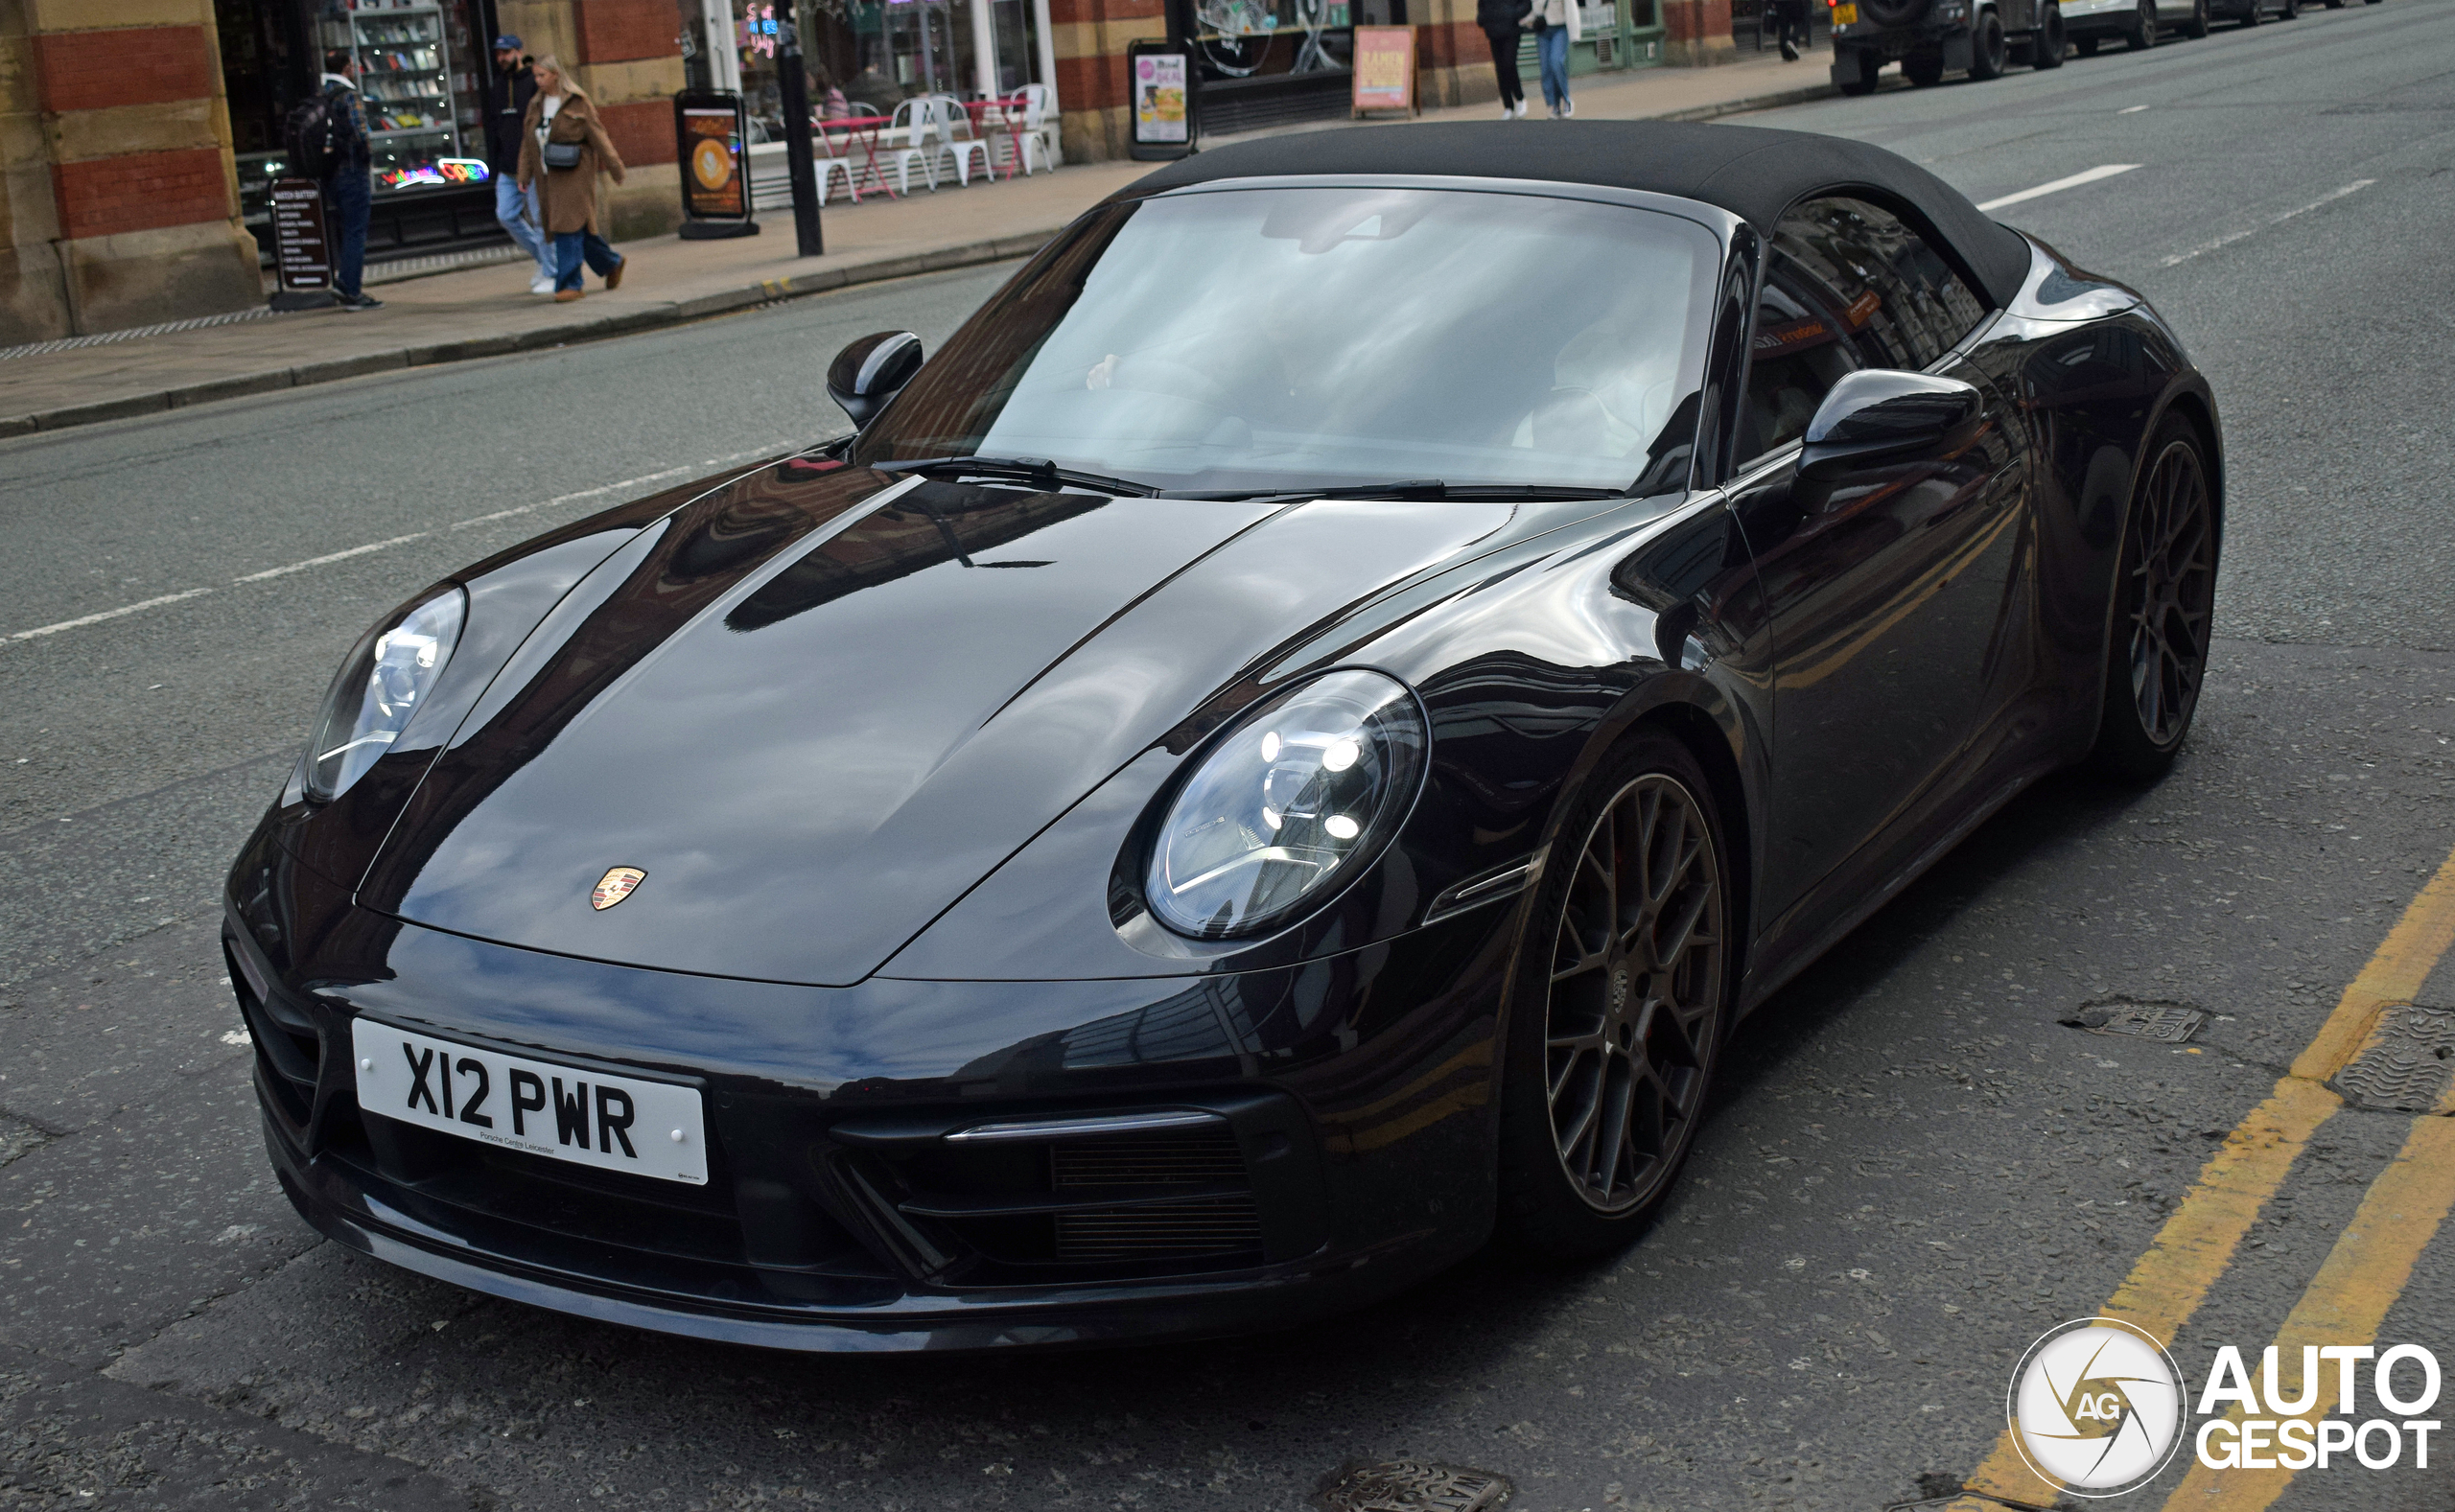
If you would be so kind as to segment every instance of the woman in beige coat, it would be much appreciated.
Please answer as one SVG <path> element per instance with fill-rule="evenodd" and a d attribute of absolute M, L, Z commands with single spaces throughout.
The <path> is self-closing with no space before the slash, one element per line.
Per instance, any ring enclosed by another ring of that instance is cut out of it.
<path fill-rule="evenodd" d="M 517 180 L 524 191 L 542 178 L 545 223 L 556 270 L 556 301 L 567 302 L 582 298 L 581 268 L 583 262 L 604 279 L 607 290 L 619 288 L 626 262 L 600 237 L 596 210 L 597 174 L 608 173 L 620 185 L 626 173 L 587 95 L 569 81 L 556 56 L 548 55 L 533 65 L 538 90 L 529 105 L 524 124 Z M 553 167 L 553 160 L 576 157 L 572 167 Z"/>

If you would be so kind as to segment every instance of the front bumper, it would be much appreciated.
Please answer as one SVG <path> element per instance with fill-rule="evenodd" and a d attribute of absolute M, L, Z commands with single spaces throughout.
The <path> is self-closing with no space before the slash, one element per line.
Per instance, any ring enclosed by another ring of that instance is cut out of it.
<path fill-rule="evenodd" d="M 1498 905 L 1300 969 L 1209 977 L 1058 983 L 870 982 L 854 989 L 806 989 L 642 970 L 494 945 L 339 906 L 318 920 L 234 899 L 225 935 L 233 983 L 257 1048 L 256 1082 L 271 1160 L 289 1198 L 314 1226 L 351 1248 L 474 1290 L 631 1326 L 775 1347 L 820 1351 L 936 1350 L 1187 1337 L 1281 1327 L 1367 1303 L 1479 1246 L 1490 1228 L 1495 1010 L 1511 908 Z M 361 1108 L 349 1028 L 360 1015 L 515 1054 L 694 1082 L 709 1123 L 710 1180 L 703 1188 L 576 1166 L 445 1135 Z M 944 1136 L 984 1122 L 1092 1117 L 1159 1107 L 1216 1115 L 1192 1131 L 969 1146 Z"/>

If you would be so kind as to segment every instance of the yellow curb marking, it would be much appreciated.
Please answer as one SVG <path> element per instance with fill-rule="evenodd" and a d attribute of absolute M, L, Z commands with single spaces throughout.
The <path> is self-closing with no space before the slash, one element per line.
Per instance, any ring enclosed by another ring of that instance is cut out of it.
<path fill-rule="evenodd" d="M 2415 1119 L 2411 1133 L 2396 1160 L 2377 1177 L 2313 1281 L 2284 1321 L 2275 1341 L 2279 1350 L 2278 1393 L 2288 1400 L 2299 1394 L 2303 1346 L 2375 1344 L 2386 1314 L 2404 1289 L 2419 1259 L 2455 1203 L 2455 1122 L 2432 1115 Z M 2223 1512 L 2262 1512 L 2282 1493 L 2297 1472 L 2285 1468 L 2210 1470 L 2194 1459 L 2187 1475 L 2163 1506 Z M 2313 1421 L 2326 1416 L 2336 1397 L 2329 1361 L 2322 1360 L 2318 1391 L 2309 1409 L 2297 1414 L 2256 1413 Z M 2245 1356 L 2254 1379 L 2263 1384 L 2265 1379 L 2256 1356 Z M 2234 1423 L 2249 1415 L 2236 1404 L 2226 1416 Z"/>
<path fill-rule="evenodd" d="M 2368 1042 L 2386 1005 L 2410 1001 L 2455 940 L 2455 854 L 2450 854 L 2342 995 L 2334 1011 L 2271 1094 L 2237 1125 L 2100 1314 L 2136 1324 L 2170 1343 L 2224 1270 L 2266 1200 L 2278 1190 L 2311 1135 L 2344 1105 L 2325 1084 Z M 2019 1504 L 2046 1507 L 2058 1500 L 2062 1487 L 2039 1477 L 2020 1454 L 2007 1427 L 1984 1463 L 1966 1481 L 1967 1490 Z M 1951 1503 L 1945 1512 L 1988 1512 L 1988 1503 L 1965 1498 Z M 2304 1304 L 2329 1280 L 2324 1268 Z M 2373 1195 L 2401 1165 L 2401 1161 L 2373 1185 Z M 2400 1291 L 2410 1262 L 2394 1282 Z"/>

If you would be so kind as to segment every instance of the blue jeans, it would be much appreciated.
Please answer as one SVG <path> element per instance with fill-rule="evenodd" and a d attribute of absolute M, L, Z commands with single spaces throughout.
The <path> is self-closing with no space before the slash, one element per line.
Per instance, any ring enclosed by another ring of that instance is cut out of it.
<path fill-rule="evenodd" d="M 603 278 L 624 262 L 596 232 L 583 230 L 553 235 L 552 242 L 556 262 L 555 274 L 557 291 L 580 289 L 581 285 L 581 268 L 584 259 L 588 268 Z"/>
<path fill-rule="evenodd" d="M 534 187 L 524 194 L 512 174 L 499 173 L 494 175 L 495 218 L 516 244 L 535 261 L 542 274 L 551 276 L 555 269 L 545 241 L 541 197 Z"/>
<path fill-rule="evenodd" d="M 371 183 L 367 168 L 343 165 L 323 182 L 323 194 L 330 236 L 334 246 L 334 281 L 336 291 L 346 300 L 360 297 L 371 205 Z"/>
<path fill-rule="evenodd" d="M 1566 27 L 1549 27 L 1538 37 L 1538 56 L 1541 84 L 1547 105 L 1557 111 L 1569 98 L 1568 60 L 1569 33 Z"/>

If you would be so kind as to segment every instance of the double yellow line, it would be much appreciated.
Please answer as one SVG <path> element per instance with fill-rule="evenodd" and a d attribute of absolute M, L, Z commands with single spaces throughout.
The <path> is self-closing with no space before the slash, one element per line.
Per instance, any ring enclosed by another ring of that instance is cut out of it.
<path fill-rule="evenodd" d="M 2309 1044 L 2264 1101 L 2236 1126 L 2148 1248 L 2100 1312 L 2170 1342 L 2199 1307 L 2313 1134 L 2345 1105 L 2326 1083 L 2377 1040 L 2386 1007 L 2410 1002 L 2455 941 L 2455 854 L 2450 856 L 2406 910 Z M 2451 1088 L 2434 1112 L 2416 1119 L 2400 1154 L 2377 1179 L 2279 1333 L 2280 1375 L 2298 1377 L 2303 1344 L 2373 1344 L 2386 1314 L 2455 1199 L 2455 1090 Z M 2164 1505 L 2168 1512 L 2261 1512 L 2280 1495 L 2295 1474 L 2283 1469 L 2210 1471 L 2196 1461 Z M 2000 1503 L 2047 1508 L 2063 1488 L 2031 1471 L 2006 1429 L 1991 1453 L 1946 1512 L 2000 1512 Z M 2307 1417 L 2322 1416 L 2333 1393 L 2321 1389 Z M 2280 1378 L 2279 1393 L 2290 1399 L 2297 1391 Z"/>

